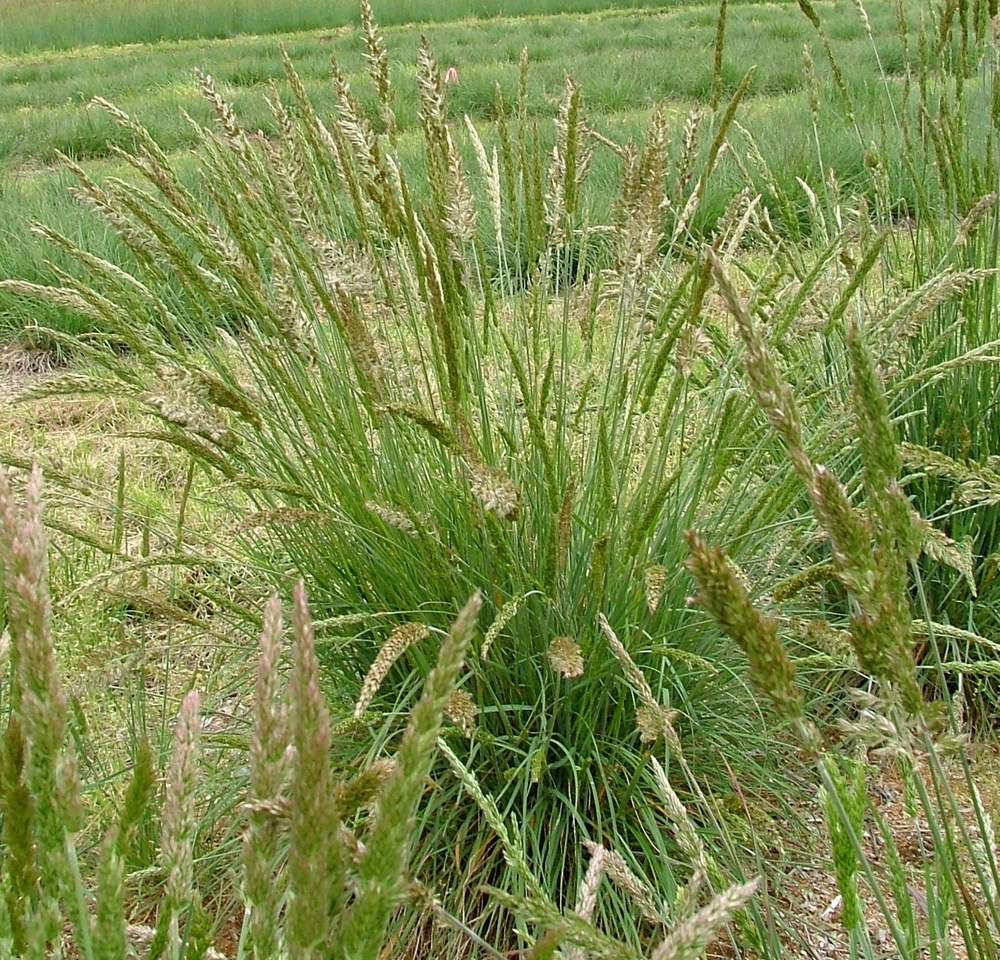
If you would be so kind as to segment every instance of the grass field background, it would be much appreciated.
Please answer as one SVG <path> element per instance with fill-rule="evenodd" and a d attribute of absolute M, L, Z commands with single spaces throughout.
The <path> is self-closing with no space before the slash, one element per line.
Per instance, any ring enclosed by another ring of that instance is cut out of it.
<path fill-rule="evenodd" d="M 115 0 L 6 0 L 0 11 L 0 50 L 9 53 L 98 45 L 107 46 L 131 43 L 154 43 L 167 40 L 215 39 L 243 35 L 262 35 L 347 27 L 358 23 L 357 5 L 347 0 L 324 2 L 317 0 L 227 0 L 209 5 L 183 0 L 166 5 L 150 0 L 124 4 Z M 669 4 L 647 0 L 528 0 L 390 0 L 379 5 L 379 20 L 384 27 L 410 23 L 429 24 L 455 21 L 604 11 L 701 5 L 695 0 L 676 0 Z M 735 0 L 735 5 L 759 0 Z"/>
<path fill-rule="evenodd" d="M 273 84 L 283 96 L 288 93 L 278 48 L 283 43 L 321 116 L 331 113 L 336 95 L 330 77 L 330 57 L 335 57 L 372 116 L 375 104 L 364 78 L 363 43 L 356 30 L 332 28 L 357 18 L 353 3 L 326 11 L 328 27 L 288 34 L 289 26 L 247 28 L 245 37 L 140 43 L 121 31 L 147 10 L 143 5 L 124 16 L 99 3 L 33 3 L 17 0 L 0 13 L 0 121 L 0 199 L 6 214 L 0 228 L 0 275 L 51 281 L 43 248 L 29 239 L 29 223 L 41 220 L 86 242 L 99 255 L 123 256 L 114 239 L 68 193 L 72 177 L 56 162 L 60 152 L 80 161 L 97 180 L 124 172 L 109 154 L 114 146 L 130 146 L 128 134 L 90 101 L 100 95 L 142 122 L 183 169 L 193 167 L 184 154 L 196 139 L 185 113 L 202 124 L 210 121 L 210 108 L 198 90 L 195 68 L 210 74 L 248 127 L 273 136 L 274 120 L 263 99 Z M 511 16 L 519 8 L 503 5 L 504 16 L 477 17 L 481 4 L 420 4 L 421 24 L 388 26 L 384 32 L 393 72 L 403 155 L 420 156 L 413 74 L 418 37 L 425 34 L 440 63 L 457 69 L 460 82 L 449 89 L 449 110 L 480 123 L 489 142 L 498 87 L 508 105 L 516 102 L 521 51 L 527 48 L 530 64 L 530 115 L 541 121 L 555 116 L 567 69 L 583 84 L 588 122 L 599 132 L 623 140 L 641 134 L 656 103 L 665 103 L 679 130 L 692 107 L 711 96 L 716 15 L 715 5 L 677 4 L 633 8 L 632 4 L 530 5 L 532 16 Z M 813 28 L 794 3 L 733 3 L 729 6 L 721 93 L 730 95 L 751 66 L 755 71 L 740 118 L 756 130 L 764 155 L 786 184 L 813 177 L 818 167 L 803 84 L 803 45 L 811 45 L 822 84 L 832 86 Z M 877 140 L 884 122 L 877 88 L 901 68 L 902 50 L 893 3 L 879 2 L 869 11 L 874 47 L 852 2 L 824 4 L 827 31 L 858 100 L 860 124 Z M 863 156 L 853 132 L 838 127 L 839 107 L 831 93 L 827 150 L 841 178 L 863 177 Z M 0 332 L 13 337 L 35 322 L 62 329 L 78 329 L 75 319 L 48 307 L 26 316 L 23 307 L 0 294 Z M 606 220 L 618 175 L 618 159 L 608 150 L 598 150 L 594 162 L 593 219 Z M 725 207 L 738 187 L 724 172 L 710 184 L 713 195 L 699 226 L 703 230 Z M 91 24 L 94 38 L 63 41 L 44 18 L 51 15 L 53 24 Z M 413 3 L 378 11 L 388 24 L 412 19 Z M 12 53 L 28 44 L 14 39 L 18 22 L 36 32 L 33 53 Z M 917 28 L 922 13 L 911 5 L 907 28 Z M 218 8 L 261 12 L 267 5 L 235 5 Z M 456 136 L 468 159 L 473 154 L 461 129 Z M 68 266 L 58 252 L 48 251 L 58 264 Z M 89 42 L 82 50 L 57 48 Z M 219 27 L 221 35 L 245 31 Z"/>

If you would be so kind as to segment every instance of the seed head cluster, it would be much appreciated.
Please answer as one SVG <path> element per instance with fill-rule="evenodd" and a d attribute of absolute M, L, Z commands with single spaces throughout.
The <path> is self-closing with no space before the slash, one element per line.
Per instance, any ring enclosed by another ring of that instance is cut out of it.
<path fill-rule="evenodd" d="M 568 679 L 582 676 L 584 669 L 584 661 L 580 647 L 573 638 L 566 636 L 560 636 L 553 639 L 548 648 L 547 655 L 552 670 L 559 675 Z"/>

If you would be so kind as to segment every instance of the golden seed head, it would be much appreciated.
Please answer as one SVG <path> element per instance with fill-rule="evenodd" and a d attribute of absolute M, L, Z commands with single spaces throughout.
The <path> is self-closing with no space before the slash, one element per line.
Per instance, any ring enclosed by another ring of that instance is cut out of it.
<path fill-rule="evenodd" d="M 471 738 L 477 723 L 478 709 L 472 697 L 468 692 L 461 690 L 455 690 L 450 695 L 444 708 L 444 715 L 459 727 L 465 736 Z"/>
<path fill-rule="evenodd" d="M 426 625 L 414 622 L 409 622 L 397 626 L 381 648 L 366 676 L 354 712 L 355 719 L 360 718 L 371 703 L 381 684 L 393 664 L 409 647 L 427 637 L 430 631 Z"/>
<path fill-rule="evenodd" d="M 556 673 L 568 679 L 581 676 L 584 671 L 584 661 L 580 647 L 570 636 L 558 636 L 548 646 L 547 654 L 551 668 Z"/>
<path fill-rule="evenodd" d="M 646 602 L 651 613 L 655 613 L 662 599 L 667 579 L 667 568 L 659 564 L 654 564 L 646 569 L 644 576 Z"/>
<path fill-rule="evenodd" d="M 494 512 L 500 520 L 516 520 L 519 515 L 519 499 L 517 489 L 509 476 L 504 471 L 477 464 L 470 469 L 470 480 L 472 493 L 481 504 L 484 510 Z"/>
<path fill-rule="evenodd" d="M 679 711 L 659 705 L 644 703 L 637 708 L 636 715 L 636 722 L 640 735 L 640 741 L 645 744 L 653 744 L 663 736 L 670 742 L 676 740 L 676 735 L 673 729 L 673 722 Z"/>

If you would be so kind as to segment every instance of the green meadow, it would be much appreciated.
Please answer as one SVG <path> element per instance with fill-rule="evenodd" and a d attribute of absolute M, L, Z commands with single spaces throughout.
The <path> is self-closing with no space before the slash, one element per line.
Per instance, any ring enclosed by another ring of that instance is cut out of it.
<path fill-rule="evenodd" d="M 278 44 L 283 44 L 319 113 L 333 111 L 336 95 L 330 80 L 330 59 L 334 56 L 369 112 L 375 104 L 364 82 L 364 46 L 357 31 L 344 28 L 291 35 L 239 36 L 209 43 L 173 42 L 14 54 L 0 62 L 0 189 L 8 215 L 0 231 L 0 274 L 44 282 L 53 278 L 44 260 L 52 253 L 27 240 L 31 222 L 40 221 L 87 239 L 88 248 L 101 255 L 124 256 L 113 236 L 69 197 L 70 177 L 57 159 L 61 153 L 84 164 L 98 179 L 123 172 L 111 151 L 130 145 L 130 135 L 90 102 L 96 95 L 111 101 L 141 122 L 186 172 L 196 134 L 188 118 L 207 124 L 212 109 L 199 92 L 194 69 L 210 74 L 248 128 L 273 136 L 276 123 L 265 102 L 273 86 L 288 95 Z M 482 123 L 487 140 L 497 111 L 497 90 L 509 105 L 517 100 L 521 53 L 528 50 L 531 81 L 527 109 L 534 119 L 552 121 L 569 67 L 584 83 L 589 122 L 601 133 L 623 140 L 642 133 L 655 103 L 666 105 L 678 134 L 691 107 L 712 98 L 716 12 L 708 7 L 677 5 L 652 11 L 614 8 L 586 14 L 473 20 L 473 10 L 443 11 L 464 17 L 453 23 L 429 14 L 430 23 L 386 28 L 386 48 L 396 77 L 414 76 L 418 37 L 426 35 L 442 65 L 456 67 L 460 82 L 449 89 L 449 111 Z M 793 4 L 736 4 L 729 10 L 720 90 L 730 96 L 751 67 L 755 70 L 740 115 L 759 118 L 760 146 L 783 184 L 791 192 L 798 177 L 813 179 L 819 171 L 803 88 L 802 50 L 814 29 Z M 901 67 L 902 45 L 891 4 L 881 4 L 871 12 L 874 46 L 851 4 L 835 4 L 827 30 L 836 39 L 843 69 L 860 91 L 859 118 L 866 138 L 880 138 L 884 106 L 878 98 L 879 64 L 893 83 Z M 413 166 L 421 151 L 415 85 L 400 82 L 395 104 L 403 163 Z M 842 177 L 863 178 L 863 152 L 858 137 L 833 121 L 826 147 Z M 607 218 L 619 173 L 613 151 L 596 151 L 590 201 L 597 221 Z M 50 309 L 26 318 L 22 307 L 0 293 L 0 328 L 14 335 L 30 320 L 76 330 L 74 317 Z M 739 171 L 725 163 L 698 221 L 713 222 L 741 187 Z M 914 30 L 922 17 L 909 7 L 907 29 Z M 828 70 L 820 58 L 816 68 L 822 77 Z"/>
<path fill-rule="evenodd" d="M 1000 934 L 997 725 L 1000 636 L 1000 203 L 1000 23 L 993 0 L 615 3 L 573 2 L 187 3 L 16 0 L 0 5 L 0 566 L 0 957 L 464 958 L 995 957 Z"/>

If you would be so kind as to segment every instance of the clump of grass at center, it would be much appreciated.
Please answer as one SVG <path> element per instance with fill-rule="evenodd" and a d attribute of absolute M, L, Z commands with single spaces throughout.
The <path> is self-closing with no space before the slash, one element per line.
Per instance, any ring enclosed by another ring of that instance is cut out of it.
<path fill-rule="evenodd" d="M 759 551 L 768 526 L 798 496 L 790 468 L 773 465 L 760 422 L 735 391 L 729 340 L 703 318 L 710 263 L 682 245 L 704 197 L 750 75 L 714 114 L 692 116 L 677 152 L 669 144 L 666 115 L 656 111 L 642 146 L 592 136 L 580 89 L 570 77 L 549 139 L 528 119 L 528 61 L 523 60 L 518 102 L 497 102 L 493 135 L 449 121 L 447 81 L 426 44 L 421 47 L 417 82 L 425 159 L 421 179 L 403 172 L 386 48 L 363 3 L 362 21 L 378 116 L 366 116 L 340 68 L 333 66 L 338 112 L 329 124 L 320 119 L 288 59 L 289 104 L 271 95 L 276 138 L 250 136 L 206 75 L 199 81 L 219 120 L 216 132 L 198 128 L 201 185 L 193 192 L 149 133 L 110 104 L 103 105 L 137 143 L 122 155 L 147 186 L 110 178 L 98 186 L 77 166 L 81 193 L 115 230 L 136 263 L 133 274 L 91 255 L 49 228 L 40 233 L 82 264 L 88 279 L 51 287 L 5 280 L 4 289 L 80 312 L 127 351 L 91 339 L 73 344 L 100 372 L 85 389 L 138 398 L 156 424 L 149 430 L 248 494 L 257 510 L 236 524 L 251 557 L 281 583 L 301 575 L 309 582 L 331 702 L 335 753 L 347 761 L 389 752 L 437 656 L 427 641 L 475 590 L 484 595 L 483 632 L 447 710 L 452 752 L 521 830 L 521 843 L 551 896 L 569 904 L 581 887 L 587 842 L 616 850 L 670 902 L 689 881 L 670 820 L 641 799 L 657 777 L 652 758 L 683 744 L 683 786 L 714 816 L 698 784 L 731 785 L 731 773 L 716 769 L 721 753 L 756 795 L 775 788 L 777 737 L 748 741 L 744 717 L 756 708 L 738 677 L 737 653 L 706 632 L 688 607 L 681 529 L 744 531 L 733 551 Z M 443 768 L 424 811 L 413 871 L 447 897 L 447 908 L 502 942 L 510 930 L 476 885 L 485 882 L 516 892 L 518 884 L 480 813 L 459 801 L 462 785 Z M 596 150 L 611 150 L 620 164 L 620 184 L 610 225 L 591 227 L 587 174 Z M 610 896 L 597 909 L 602 927 L 634 941 L 643 937 L 626 898 Z M 724 216 L 718 247 L 736 246 L 747 218 Z M 721 847 L 708 885 L 720 891 L 729 879 Z M 615 656 L 597 625 L 602 614 L 627 656 Z M 645 678 L 641 699 L 623 662 L 639 666 Z M 458 146 L 463 139 L 477 160 L 469 169 Z"/>

